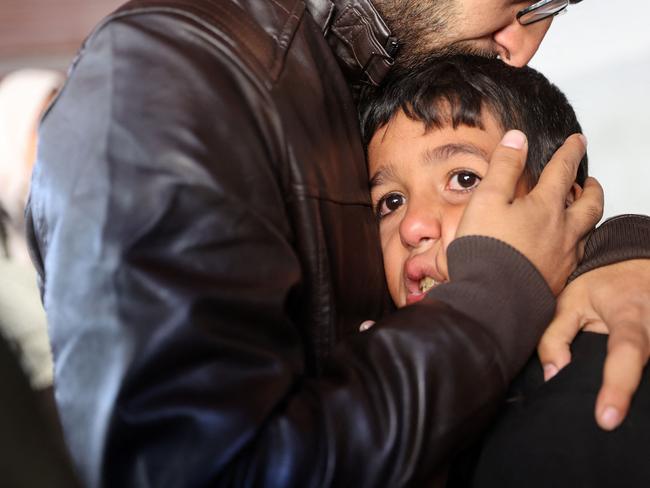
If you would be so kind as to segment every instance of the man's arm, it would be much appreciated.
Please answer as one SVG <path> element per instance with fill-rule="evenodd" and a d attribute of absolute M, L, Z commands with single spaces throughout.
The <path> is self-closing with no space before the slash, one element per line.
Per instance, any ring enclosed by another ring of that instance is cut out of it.
<path fill-rule="evenodd" d="M 151 15 L 126 18 L 102 28 L 87 46 L 66 87 L 44 121 L 30 209 L 37 253 L 44 270 L 43 294 L 54 348 L 57 395 L 67 440 L 85 484 L 89 486 L 198 486 L 216 484 L 279 486 L 395 486 L 428 477 L 458 447 L 485 425 L 512 375 L 530 353 L 555 303 L 542 277 L 522 255 L 494 239 L 467 237 L 450 248 L 450 271 L 455 282 L 433 291 L 427 299 L 382 321 L 370 332 L 340 343 L 320 377 L 306 375 L 303 330 L 308 324 L 294 323 L 287 309 L 290 295 L 302 282 L 300 261 L 295 249 L 282 191 L 270 141 L 272 117 L 264 118 L 259 108 L 269 106 L 266 93 L 225 52 L 192 35 L 170 17 Z"/>
<path fill-rule="evenodd" d="M 589 234 L 585 244 L 584 256 L 579 265 L 569 278 L 569 283 L 583 274 L 595 269 L 633 259 L 650 259 L 650 217 L 642 215 L 630 215 L 617 216 L 607 219 Z"/>
<path fill-rule="evenodd" d="M 591 233 L 586 243 L 584 258 L 570 279 L 570 283 L 559 298 L 556 316 L 541 340 L 538 350 L 547 380 L 571 361 L 570 344 L 580 329 L 609 332 L 608 353 L 604 368 L 603 383 L 595 408 L 596 420 L 603 429 L 610 430 L 617 427 L 626 415 L 632 397 L 637 388 L 650 353 L 650 217 L 637 215 L 625 215 L 609 219 Z"/>

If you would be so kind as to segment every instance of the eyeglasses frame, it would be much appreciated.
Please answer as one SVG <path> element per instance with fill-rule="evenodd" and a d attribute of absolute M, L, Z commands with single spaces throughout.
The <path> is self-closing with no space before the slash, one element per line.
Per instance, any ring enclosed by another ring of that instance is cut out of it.
<path fill-rule="evenodd" d="M 546 19 L 552 17 L 559 15 L 565 12 L 571 3 L 578 3 L 576 2 L 572 2 L 569 0 L 565 0 L 565 5 L 561 9 L 556 12 L 550 13 L 531 22 L 524 23 L 520 20 L 523 16 L 540 8 L 555 0 L 541 0 L 525 8 L 520 10 L 516 15 L 517 20 L 522 26 L 531 25 L 535 23 Z"/>

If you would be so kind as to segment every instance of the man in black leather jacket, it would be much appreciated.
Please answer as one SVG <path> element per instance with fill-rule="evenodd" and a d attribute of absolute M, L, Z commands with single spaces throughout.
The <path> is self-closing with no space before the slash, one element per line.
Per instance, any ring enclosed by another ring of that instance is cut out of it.
<path fill-rule="evenodd" d="M 555 294 L 576 263 L 576 242 L 598 219 L 602 204 L 596 184 L 579 208 L 565 212 L 561 199 L 506 201 L 507 187 L 475 196 L 476 207 L 449 259 L 453 283 L 436 288 L 423 302 L 382 319 L 368 334 L 358 335 L 359 322 L 383 317 L 387 304 L 376 225 L 368 197 L 367 178 L 351 86 L 379 82 L 395 62 L 406 67 L 437 46 L 496 53 L 513 64 L 527 63 L 550 24 L 550 19 L 526 27 L 517 22 L 515 13 L 533 2 L 497 2 L 489 9 L 476 0 L 457 1 L 442 23 L 428 22 L 445 2 L 389 1 L 349 0 L 144 0 L 131 2 L 102 23 L 86 42 L 59 97 L 44 118 L 27 217 L 34 260 L 39 270 L 54 352 L 56 394 L 68 444 L 86 486 L 398 486 L 429 481 L 447 458 L 486 426 L 512 377 L 528 358 L 553 312 Z M 563 146 L 545 188 L 569 180 L 585 148 L 578 136 Z M 525 140 L 505 140 L 490 164 L 522 170 Z M 418 18 L 423 34 L 407 39 Z M 406 40 L 398 57 L 399 25 Z M 613 263 L 605 252 L 597 264 Z M 616 249 L 629 245 L 623 235 Z"/>

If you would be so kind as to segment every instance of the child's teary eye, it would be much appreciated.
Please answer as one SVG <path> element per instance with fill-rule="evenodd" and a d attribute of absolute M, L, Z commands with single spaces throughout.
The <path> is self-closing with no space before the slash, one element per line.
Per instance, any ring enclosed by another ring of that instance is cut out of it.
<path fill-rule="evenodd" d="M 448 188 L 453 191 L 462 191 L 460 192 L 470 191 L 477 187 L 480 182 L 482 178 L 473 172 L 468 170 L 461 170 L 456 172 L 451 175 L 449 181 Z"/>
<path fill-rule="evenodd" d="M 375 211 L 378 218 L 380 219 L 390 214 L 396 210 L 405 203 L 405 197 L 398 193 L 390 193 L 380 198 L 376 205 Z"/>

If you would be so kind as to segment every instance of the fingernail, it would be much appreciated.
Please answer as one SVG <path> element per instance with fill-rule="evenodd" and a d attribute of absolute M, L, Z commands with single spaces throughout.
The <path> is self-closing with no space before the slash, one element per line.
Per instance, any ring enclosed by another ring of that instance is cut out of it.
<path fill-rule="evenodd" d="M 613 430 L 619 425 L 620 421 L 620 415 L 617 409 L 610 406 L 605 408 L 601 415 L 601 426 L 607 430 Z"/>
<path fill-rule="evenodd" d="M 555 365 L 551 364 L 547 364 L 543 366 L 544 376 L 544 380 L 547 381 L 554 377 L 559 371 L 557 367 Z"/>
<path fill-rule="evenodd" d="M 586 149 L 587 145 L 588 147 L 588 142 L 587 138 L 583 134 L 579 134 L 579 136 L 581 139 Z"/>
<path fill-rule="evenodd" d="M 520 131 L 516 130 L 511 130 L 506 133 L 502 139 L 501 144 L 503 146 L 519 150 L 525 146 L 526 142 L 526 138 L 525 134 Z"/>
<path fill-rule="evenodd" d="M 367 320 L 363 322 L 362 322 L 360 326 L 359 325 L 359 330 L 362 332 L 367 330 L 371 328 L 375 323 L 375 322 L 371 320 Z"/>

